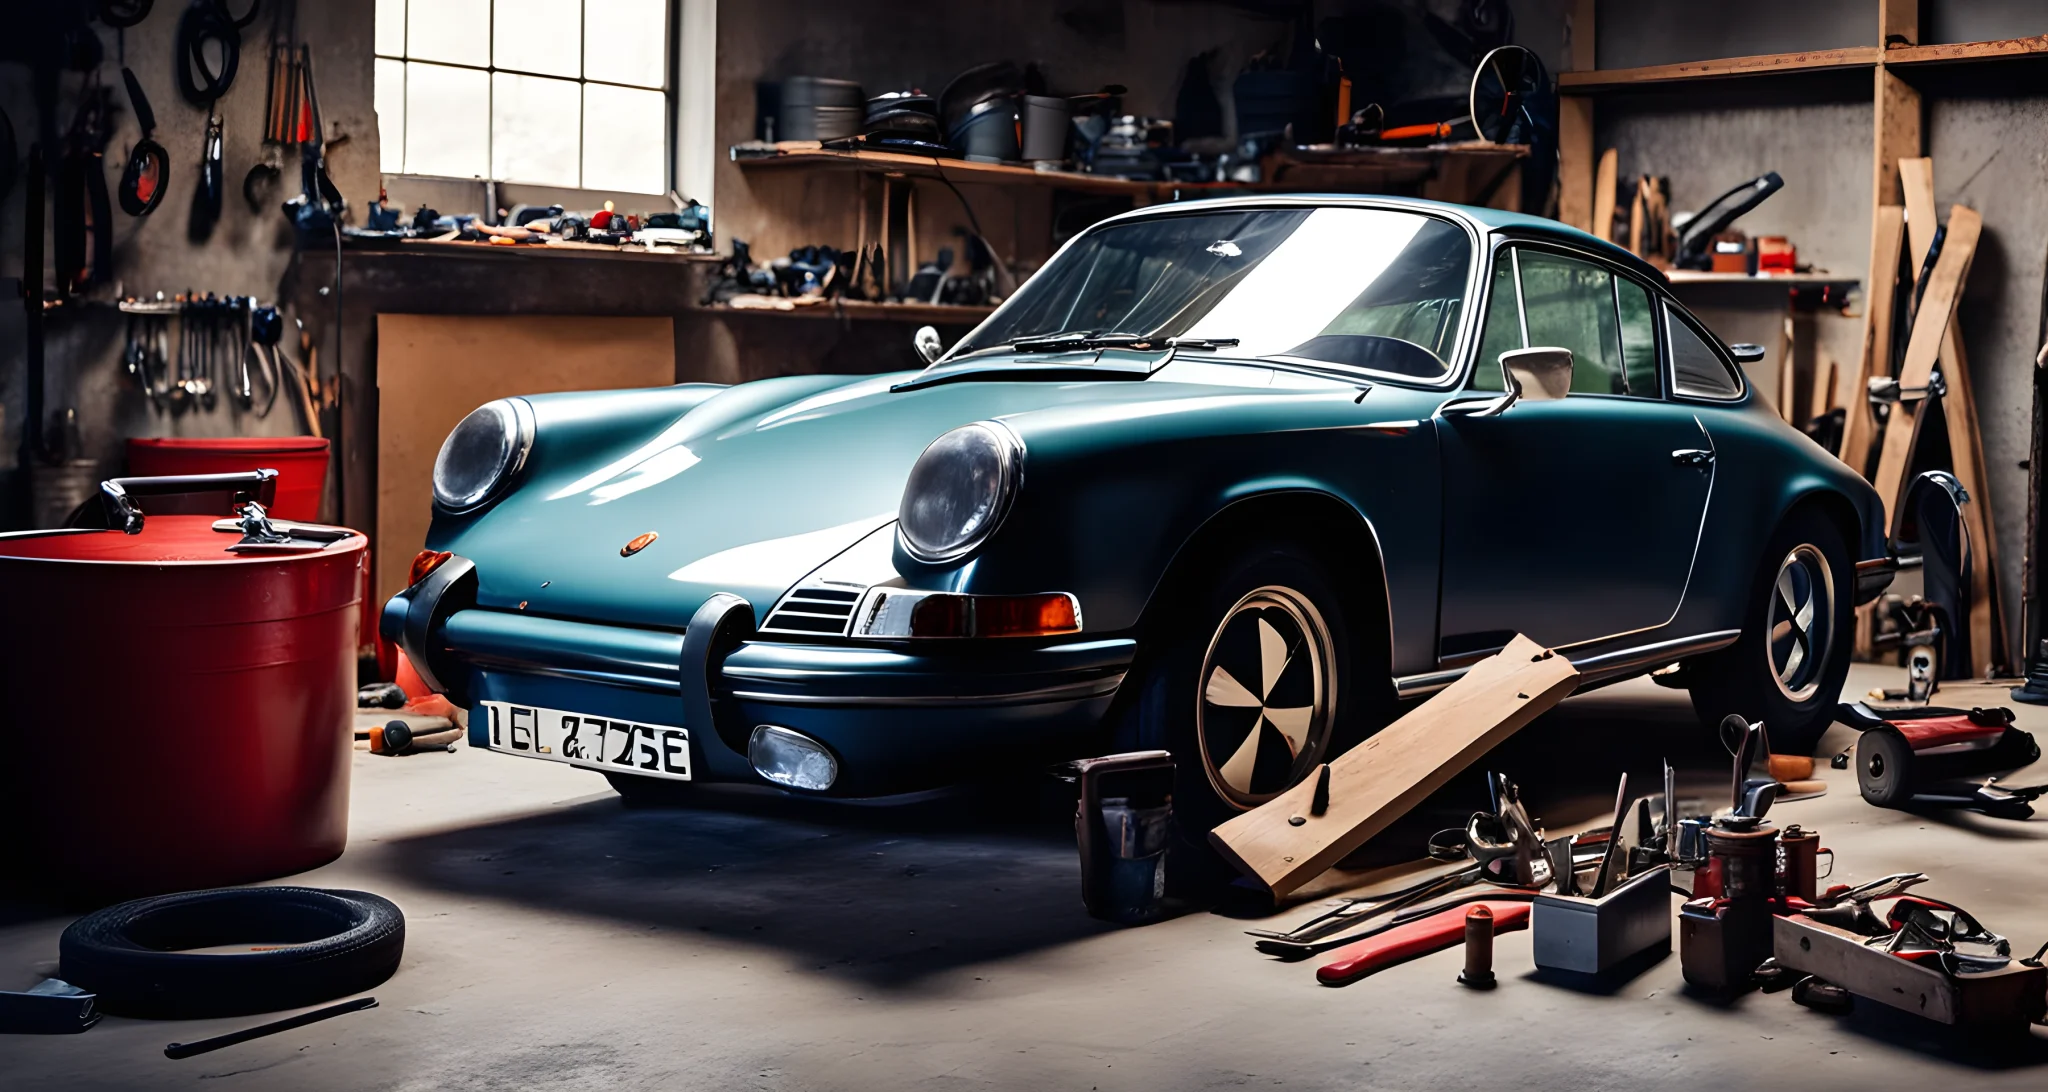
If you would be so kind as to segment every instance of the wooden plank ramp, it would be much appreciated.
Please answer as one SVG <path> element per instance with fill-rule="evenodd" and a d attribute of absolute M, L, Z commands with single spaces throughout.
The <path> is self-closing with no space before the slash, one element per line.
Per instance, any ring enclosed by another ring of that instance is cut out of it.
<path fill-rule="evenodd" d="M 1320 875 L 1573 690 L 1580 674 L 1566 658 L 1519 634 L 1497 654 L 1474 665 L 1462 678 L 1328 765 L 1327 806 L 1316 812 L 1319 776 L 1313 776 L 1265 804 L 1225 822 L 1210 833 L 1211 842 L 1227 860 L 1283 898 Z"/>

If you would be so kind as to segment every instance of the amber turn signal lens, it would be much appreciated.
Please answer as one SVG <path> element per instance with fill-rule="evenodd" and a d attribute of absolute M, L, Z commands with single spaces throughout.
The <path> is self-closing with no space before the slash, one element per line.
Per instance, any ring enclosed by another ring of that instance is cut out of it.
<path fill-rule="evenodd" d="M 929 594 L 917 602 L 911 613 L 908 636 L 922 638 L 1008 637 L 1047 636 L 1078 632 L 1082 626 L 1074 597 L 1064 592 L 1006 596 L 984 595 Z"/>
<path fill-rule="evenodd" d="M 453 556 L 450 552 L 429 550 L 423 550 L 414 557 L 410 567 L 408 587 L 418 584 Z"/>
<path fill-rule="evenodd" d="M 657 532 L 649 531 L 636 536 L 620 549 L 620 556 L 629 557 L 639 552 L 651 544 L 659 537 Z"/>

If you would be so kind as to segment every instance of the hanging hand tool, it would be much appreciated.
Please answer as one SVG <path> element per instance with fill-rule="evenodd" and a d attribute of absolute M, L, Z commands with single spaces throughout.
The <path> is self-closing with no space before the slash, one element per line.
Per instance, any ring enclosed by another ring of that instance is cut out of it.
<path fill-rule="evenodd" d="M 210 113 L 201 151 L 199 187 L 194 196 L 187 236 L 194 242 L 205 242 L 221 217 L 224 186 L 223 144 L 222 119 L 218 113 Z"/>
<path fill-rule="evenodd" d="M 228 90 L 238 71 L 242 28 L 254 20 L 260 8 L 260 0 L 253 0 L 247 14 L 238 21 L 228 10 L 226 0 L 195 0 L 179 21 L 172 63 L 180 92 L 191 105 L 208 109 Z M 220 60 L 217 69 L 208 54 L 216 54 Z"/>
<path fill-rule="evenodd" d="M 53 255 L 59 291 L 71 294 L 106 280 L 110 272 L 112 252 L 112 223 L 102 155 L 110 135 L 108 89 L 91 82 L 81 93 L 81 104 L 66 139 L 57 174 Z"/>
<path fill-rule="evenodd" d="M 1394 927 L 1340 949 L 1336 959 L 1318 969 L 1317 980 L 1327 986 L 1341 986 L 1411 959 L 1457 945 L 1464 940 L 1466 911 L 1452 908 L 1426 918 Z M 1529 903 L 1499 900 L 1480 903 L 1493 914 L 1494 935 L 1526 928 L 1531 910 Z"/>
<path fill-rule="evenodd" d="M 157 123 L 151 105 L 131 69 L 123 67 L 122 74 L 140 131 L 140 137 L 130 150 L 119 187 L 119 201 L 125 213 L 137 217 L 147 215 L 155 209 L 162 199 L 169 176 L 169 162 L 166 150 L 151 138 Z"/>

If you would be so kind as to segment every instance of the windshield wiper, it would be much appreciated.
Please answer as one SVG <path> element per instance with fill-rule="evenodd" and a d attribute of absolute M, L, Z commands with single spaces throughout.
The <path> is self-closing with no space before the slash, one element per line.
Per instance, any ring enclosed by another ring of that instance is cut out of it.
<path fill-rule="evenodd" d="M 1201 338 L 1176 337 L 1166 339 L 1166 345 L 1175 349 L 1214 351 L 1239 345 L 1242 340 L 1237 338 Z"/>
<path fill-rule="evenodd" d="M 1087 331 L 1022 337 L 1010 343 L 1014 351 L 1029 352 L 1134 347 L 1145 345 L 1154 340 L 1151 336 L 1121 332 L 1097 333 Z"/>

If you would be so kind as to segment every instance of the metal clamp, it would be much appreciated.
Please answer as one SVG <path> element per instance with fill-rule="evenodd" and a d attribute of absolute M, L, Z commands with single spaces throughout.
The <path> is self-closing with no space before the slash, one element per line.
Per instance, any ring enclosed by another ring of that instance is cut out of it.
<path fill-rule="evenodd" d="M 131 535 L 140 534 L 144 526 L 144 513 L 134 500 L 138 497 L 233 491 L 236 509 L 253 501 L 268 507 L 274 503 L 278 471 L 266 468 L 252 471 L 215 474 L 119 478 L 102 481 L 101 498 L 107 525 Z"/>

